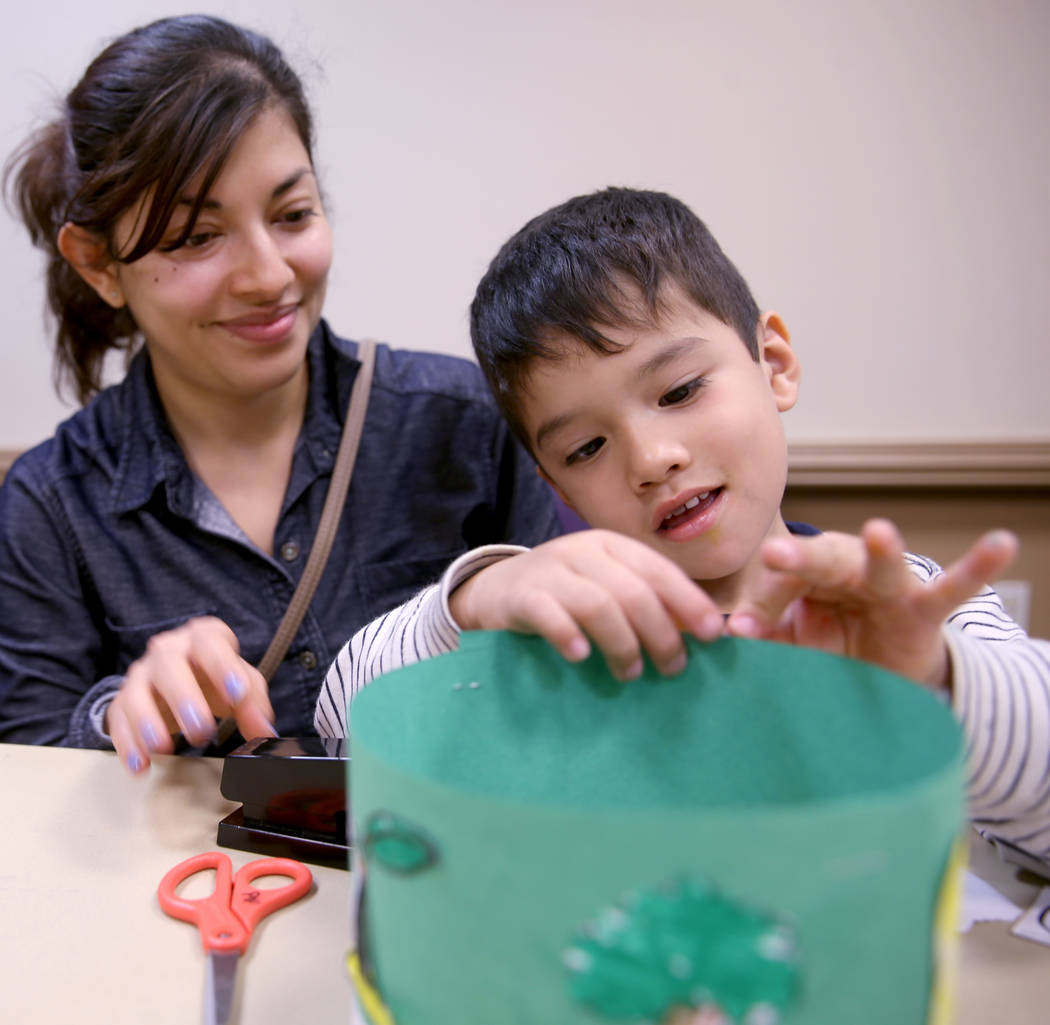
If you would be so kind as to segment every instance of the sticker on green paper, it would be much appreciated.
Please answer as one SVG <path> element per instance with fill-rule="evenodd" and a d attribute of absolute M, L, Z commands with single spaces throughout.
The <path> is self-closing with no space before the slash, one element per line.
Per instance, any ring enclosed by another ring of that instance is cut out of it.
<path fill-rule="evenodd" d="M 800 968 L 795 933 L 789 923 L 733 901 L 708 884 L 695 879 L 680 878 L 658 888 L 634 891 L 597 914 L 574 938 L 563 959 L 570 974 L 569 985 L 574 998 L 611 1021 L 656 1021 L 664 1025 L 775 1025 L 794 1001 L 799 988 Z"/>

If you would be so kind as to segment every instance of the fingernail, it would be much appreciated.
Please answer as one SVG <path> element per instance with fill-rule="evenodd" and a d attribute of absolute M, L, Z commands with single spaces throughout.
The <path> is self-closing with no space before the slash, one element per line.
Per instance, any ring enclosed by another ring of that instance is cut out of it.
<path fill-rule="evenodd" d="M 643 668 L 643 663 L 641 659 L 638 659 L 619 673 L 619 679 L 623 681 L 630 681 L 636 679 L 642 674 Z"/>
<path fill-rule="evenodd" d="M 733 634 L 744 637 L 758 637 L 761 632 L 760 626 L 757 619 L 751 615 L 741 614 L 742 615 L 730 617 L 729 623 L 730 629 Z"/>
<path fill-rule="evenodd" d="M 247 685 L 244 679 L 236 672 L 230 671 L 225 678 L 225 688 L 228 695 L 234 703 L 240 701 L 247 691 Z"/>
<path fill-rule="evenodd" d="M 142 759 L 138 753 L 132 750 L 127 756 L 126 762 L 129 769 L 132 773 L 137 773 L 141 771 L 144 764 Z"/>
<path fill-rule="evenodd" d="M 149 749 L 156 750 L 160 744 L 160 738 L 155 726 L 151 720 L 143 720 L 140 726 L 140 734 Z"/>
<path fill-rule="evenodd" d="M 210 735 L 214 732 L 213 728 L 210 730 L 201 716 L 196 706 L 189 702 L 185 702 L 180 706 L 182 718 L 186 726 L 189 733 L 199 736 L 203 736 Z"/>
<path fill-rule="evenodd" d="M 584 660 L 590 655 L 590 646 L 586 640 L 582 637 L 577 637 L 572 640 L 567 647 L 566 656 L 567 660 L 571 662 L 579 662 Z"/>
<path fill-rule="evenodd" d="M 720 613 L 711 613 L 704 616 L 700 624 L 699 639 L 703 641 L 713 641 L 719 638 L 723 634 L 725 627 L 725 619 Z"/>
<path fill-rule="evenodd" d="M 279 737 L 279 734 L 274 724 L 267 723 L 267 725 L 270 731 L 270 734 L 275 738 Z"/>
<path fill-rule="evenodd" d="M 687 663 L 687 653 L 681 652 L 663 667 L 662 674 L 666 676 L 675 676 L 679 675 L 685 670 Z"/>

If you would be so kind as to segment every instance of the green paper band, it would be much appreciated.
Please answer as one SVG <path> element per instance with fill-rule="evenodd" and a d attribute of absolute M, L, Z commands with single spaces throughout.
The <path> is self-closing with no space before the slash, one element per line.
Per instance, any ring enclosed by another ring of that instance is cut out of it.
<path fill-rule="evenodd" d="M 459 1025 L 467 1019 L 493 1025 L 568 1025 L 642 1019 L 609 1016 L 599 1001 L 586 999 L 564 959 L 586 924 L 631 893 L 653 893 L 683 878 L 769 923 L 784 923 L 799 947 L 797 975 L 777 1008 L 778 1021 L 800 1025 L 923 1025 L 931 986 L 934 906 L 952 844 L 963 822 L 961 734 L 948 708 L 918 686 L 865 664 L 801 649 L 736 639 L 691 646 L 689 669 L 669 681 L 650 671 L 630 685 L 612 681 L 599 658 L 569 666 L 543 641 L 504 633 L 464 634 L 460 651 L 391 673 L 358 695 L 353 702 L 351 805 L 355 836 L 364 837 L 370 815 L 395 815 L 404 836 L 421 836 L 434 852 L 426 869 L 407 876 L 365 851 L 367 901 L 364 918 L 376 983 L 397 1025 Z"/>

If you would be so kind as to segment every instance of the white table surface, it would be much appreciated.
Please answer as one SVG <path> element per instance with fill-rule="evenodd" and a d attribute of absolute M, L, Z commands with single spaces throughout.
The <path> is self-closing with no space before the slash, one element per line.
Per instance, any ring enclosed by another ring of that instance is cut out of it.
<path fill-rule="evenodd" d="M 236 868 L 259 855 L 216 846 L 217 822 L 236 807 L 220 795 L 221 760 L 161 757 L 144 777 L 131 778 L 111 753 L 0 744 L 0 1020 L 8 1025 L 39 1023 L 62 1025 L 187 1025 L 201 1020 L 205 960 L 196 928 L 163 915 L 156 902 L 155 890 L 164 873 L 183 858 L 208 850 L 226 849 Z M 311 866 L 316 887 L 306 898 L 264 919 L 240 965 L 233 1020 L 249 1025 L 348 1025 L 349 985 L 343 964 L 349 936 L 349 873 L 333 868 Z M 1050 1021 L 1050 948 L 1011 935 L 1004 923 L 981 923 L 962 936 L 957 1025 L 1048 1025 Z M 1018 903 L 1030 900 L 1038 889 L 1023 882 L 981 842 L 975 844 L 973 870 L 1004 888 Z"/>

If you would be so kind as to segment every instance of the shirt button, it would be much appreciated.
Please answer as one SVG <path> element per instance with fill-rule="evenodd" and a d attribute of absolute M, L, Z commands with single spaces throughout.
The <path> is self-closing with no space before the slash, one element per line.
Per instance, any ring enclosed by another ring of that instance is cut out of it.
<path fill-rule="evenodd" d="M 317 657 L 311 650 L 304 650 L 298 654 L 298 660 L 301 666 L 309 670 L 316 668 L 317 664 Z"/>
<path fill-rule="evenodd" d="M 300 551 L 298 544 L 293 541 L 288 541 L 281 545 L 280 552 L 282 558 L 287 562 L 291 562 L 298 558 Z"/>

